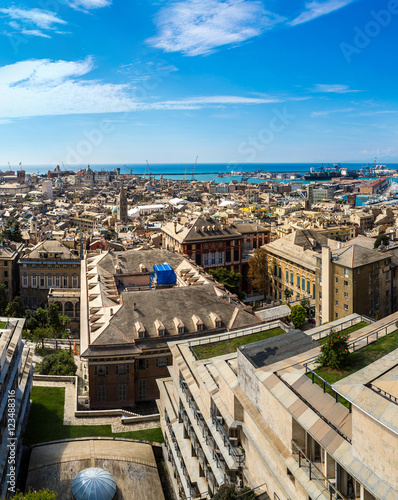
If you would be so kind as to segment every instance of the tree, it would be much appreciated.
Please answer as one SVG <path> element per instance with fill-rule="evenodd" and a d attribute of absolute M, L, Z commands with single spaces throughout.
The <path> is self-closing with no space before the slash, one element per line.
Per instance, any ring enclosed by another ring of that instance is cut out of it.
<path fill-rule="evenodd" d="M 306 309 L 301 305 L 296 305 L 291 308 L 291 314 L 289 318 L 290 321 L 294 324 L 295 328 L 296 328 L 300 329 L 304 324 L 306 319 L 306 314 L 307 316 Z"/>
<path fill-rule="evenodd" d="M 221 486 L 211 500 L 254 500 L 255 496 L 253 492 L 247 487 L 242 488 L 244 489 L 239 489 L 233 484 L 229 485 L 225 485 Z"/>
<path fill-rule="evenodd" d="M 390 245 L 389 244 L 389 240 L 388 236 L 384 234 L 377 237 L 374 244 L 374 249 L 376 249 L 380 247 L 381 245 L 386 246 Z"/>
<path fill-rule="evenodd" d="M 43 375 L 53 375 L 72 376 L 76 375 L 77 367 L 72 355 L 68 351 L 64 350 L 60 350 L 44 357 L 40 365 L 40 373 Z"/>
<path fill-rule="evenodd" d="M 25 316 L 26 318 L 25 323 L 25 327 L 26 329 L 31 331 L 32 333 L 37 327 L 38 329 L 39 324 L 35 317 L 35 313 L 29 309 L 28 308 L 25 312 Z"/>
<path fill-rule="evenodd" d="M 227 269 L 223 267 L 213 270 L 209 270 L 209 274 L 211 274 L 215 279 L 217 281 L 225 286 L 227 290 L 228 290 L 232 293 L 240 295 L 241 274 L 233 271 L 227 271 Z"/>
<path fill-rule="evenodd" d="M 22 318 L 25 316 L 25 312 L 23 304 L 21 299 L 18 295 L 13 300 L 12 302 L 8 303 L 8 304 L 5 311 L 6 316 L 11 317 L 18 318 Z"/>
<path fill-rule="evenodd" d="M 57 305 L 52 303 L 53 304 L 49 304 L 47 311 L 47 325 L 56 332 L 59 332 L 62 328 L 59 312 Z"/>
<path fill-rule="evenodd" d="M 248 275 L 251 280 L 253 287 L 259 291 L 265 296 L 267 295 L 268 284 L 269 280 L 268 263 L 267 253 L 265 249 L 261 247 L 254 251 L 254 256 L 249 258 L 249 268 Z"/>
<path fill-rule="evenodd" d="M 0 314 L 1 316 L 5 314 L 6 309 L 8 302 L 8 300 L 6 290 L 6 286 L 5 284 L 1 284 L 0 287 Z"/>
<path fill-rule="evenodd" d="M 45 327 L 47 324 L 48 318 L 46 309 L 39 307 L 34 313 L 34 317 L 40 327 Z"/>
<path fill-rule="evenodd" d="M 289 288 L 286 288 L 284 292 L 285 299 L 288 300 L 292 297 L 293 293 Z"/>
<path fill-rule="evenodd" d="M 19 222 L 14 219 L 9 219 L 0 234 L 0 240 L 9 240 L 15 242 L 22 242 L 23 240 Z"/>
<path fill-rule="evenodd" d="M 349 356 L 350 356 L 348 342 L 349 334 L 344 332 L 336 332 L 332 330 L 328 336 L 327 336 L 325 341 L 321 348 L 321 354 L 317 362 L 323 367 L 329 367 L 337 370 L 343 368 L 347 365 Z"/>
<path fill-rule="evenodd" d="M 37 491 L 30 489 L 28 493 L 24 494 L 22 492 L 18 492 L 13 496 L 13 500 L 55 500 L 58 496 L 56 492 L 46 489 L 42 489 L 39 491 Z"/>

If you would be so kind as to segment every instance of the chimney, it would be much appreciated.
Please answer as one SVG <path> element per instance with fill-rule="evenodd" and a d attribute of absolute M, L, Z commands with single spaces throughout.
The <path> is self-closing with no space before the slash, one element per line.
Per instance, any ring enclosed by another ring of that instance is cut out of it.
<path fill-rule="evenodd" d="M 136 304 L 134 301 L 133 306 L 133 311 L 137 310 L 136 309 Z"/>
<path fill-rule="evenodd" d="M 174 221 L 174 232 L 177 233 L 177 221 Z"/>
<path fill-rule="evenodd" d="M 341 249 L 342 245 L 341 242 L 338 242 L 337 245 L 337 249 Z"/>

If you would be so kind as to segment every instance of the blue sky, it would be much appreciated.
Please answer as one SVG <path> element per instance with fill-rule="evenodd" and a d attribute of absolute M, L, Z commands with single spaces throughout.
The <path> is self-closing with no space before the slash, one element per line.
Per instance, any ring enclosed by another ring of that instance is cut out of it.
<path fill-rule="evenodd" d="M 18 0 L 0 2 L 0 164 L 90 164 L 159 162 L 169 163 L 192 162 L 198 154 L 201 163 L 290 162 L 371 162 L 376 155 L 379 162 L 398 162 L 397 131 L 397 49 L 398 1 L 340 0 L 279 1 L 275 0 L 158 0 Z"/>

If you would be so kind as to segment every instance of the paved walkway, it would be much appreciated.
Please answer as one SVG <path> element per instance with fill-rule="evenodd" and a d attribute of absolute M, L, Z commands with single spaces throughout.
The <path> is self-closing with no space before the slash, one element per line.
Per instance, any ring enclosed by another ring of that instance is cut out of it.
<path fill-rule="evenodd" d="M 32 385 L 43 387 L 59 387 L 65 389 L 65 397 L 64 416 L 63 425 L 111 425 L 113 433 L 127 432 L 131 431 L 156 428 L 160 425 L 158 420 L 147 422 L 122 424 L 122 418 L 118 416 L 112 417 L 75 417 L 75 385 L 70 382 L 56 382 L 34 381 Z"/>

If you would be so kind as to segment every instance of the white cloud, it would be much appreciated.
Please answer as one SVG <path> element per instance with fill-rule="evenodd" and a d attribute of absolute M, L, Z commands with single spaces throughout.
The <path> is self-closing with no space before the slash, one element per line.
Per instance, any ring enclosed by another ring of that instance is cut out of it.
<path fill-rule="evenodd" d="M 124 84 L 107 84 L 94 80 L 88 80 L 87 75 L 95 68 L 91 57 L 81 61 L 75 61 L 27 60 L 7 66 L 0 67 L 0 120 L 6 120 L 14 118 L 76 114 L 111 113 L 130 112 L 148 110 L 181 110 L 234 105 L 248 105 L 269 104 L 283 102 L 280 98 L 271 96 L 255 97 L 230 96 L 226 95 L 210 96 L 203 96 L 154 102 L 144 102 L 134 99 L 134 90 L 131 86 Z"/>
<path fill-rule="evenodd" d="M 218 47 L 228 45 L 235 45 L 262 34 L 265 30 L 270 29 L 279 22 L 284 21 L 282 18 L 265 10 L 263 5 L 260 1 L 240 0 L 187 0 L 174 3 L 162 9 L 156 17 L 155 22 L 158 29 L 158 34 L 146 40 L 150 45 L 162 49 L 166 52 L 181 52 L 186 55 L 191 56 L 210 54 Z"/>
<path fill-rule="evenodd" d="M 358 90 L 350 89 L 348 85 L 338 84 L 317 84 L 313 89 L 314 92 L 321 93 L 334 93 L 341 94 L 350 93 L 361 92 L 361 90 Z"/>
<path fill-rule="evenodd" d="M 67 24 L 67 22 L 57 17 L 54 13 L 36 8 L 34 9 L 24 9 L 13 7 L 8 8 L 1 8 L 0 13 L 3 14 L 12 20 L 21 21 L 24 25 L 29 24 L 43 30 L 48 30 L 55 29 L 59 24 L 63 25 Z M 16 27 L 16 23 L 11 22 L 11 26 Z"/>
<path fill-rule="evenodd" d="M 52 37 L 39 30 L 33 30 L 23 29 L 22 28 L 21 33 L 28 36 L 33 36 L 45 38 L 50 38 Z"/>
<path fill-rule="evenodd" d="M 288 24 L 293 26 L 305 23 L 313 20 L 324 15 L 329 14 L 346 6 L 350 4 L 356 0 L 332 0 L 318 1 L 313 1 L 307 2 L 305 6 L 307 8 L 301 14 Z"/>
<path fill-rule="evenodd" d="M 345 108 L 341 109 L 336 109 L 321 111 L 315 111 L 311 113 L 311 117 L 315 118 L 324 116 L 328 116 L 333 113 L 347 113 L 351 112 L 355 110 L 355 108 Z"/>
<path fill-rule="evenodd" d="M 72 8 L 81 9 L 87 9 L 87 10 L 106 7 L 110 6 L 112 4 L 112 0 L 69 0 L 69 4 Z"/>

